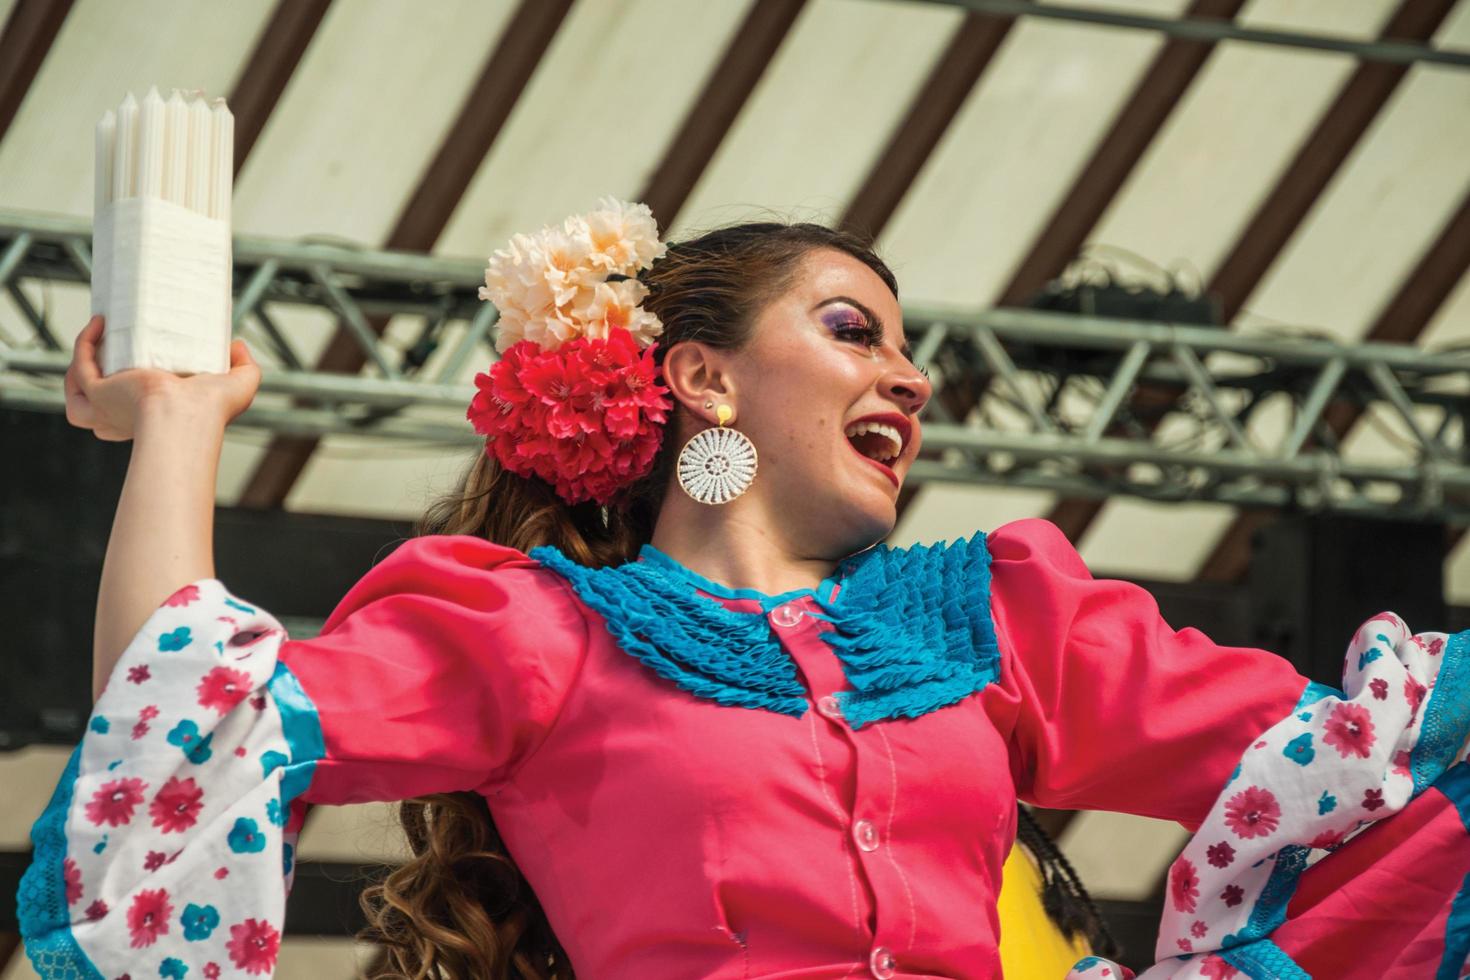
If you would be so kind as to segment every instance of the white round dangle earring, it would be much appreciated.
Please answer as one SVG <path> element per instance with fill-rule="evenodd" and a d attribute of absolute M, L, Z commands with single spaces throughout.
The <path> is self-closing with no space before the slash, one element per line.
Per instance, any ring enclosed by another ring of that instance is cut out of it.
<path fill-rule="evenodd" d="M 747 436 L 737 430 L 725 427 L 734 414 L 729 405 L 721 404 L 717 408 L 718 427 L 706 428 L 690 439 L 679 453 L 676 464 L 677 479 L 684 492 L 694 500 L 711 505 L 724 504 L 743 494 L 750 486 L 756 474 L 758 462 L 756 449 Z"/>

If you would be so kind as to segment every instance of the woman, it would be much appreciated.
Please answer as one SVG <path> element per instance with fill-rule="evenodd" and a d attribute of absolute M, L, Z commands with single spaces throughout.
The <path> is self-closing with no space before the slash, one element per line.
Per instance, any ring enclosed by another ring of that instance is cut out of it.
<path fill-rule="evenodd" d="M 259 373 L 238 343 L 229 375 L 180 379 L 145 371 L 97 378 L 89 323 L 68 379 L 68 417 L 105 438 L 136 440 L 99 593 L 95 683 L 105 683 L 91 727 L 35 832 L 36 860 L 23 885 L 23 929 L 32 958 L 84 970 L 212 976 L 273 969 L 294 838 L 308 804 L 419 798 L 403 815 L 418 857 L 373 893 L 374 932 L 407 975 L 654 977 L 998 976 L 996 894 L 1021 798 L 1047 807 L 1115 808 L 1201 828 L 1172 871 L 1156 976 L 1423 976 L 1460 967 L 1456 894 L 1470 866 L 1457 763 L 1470 715 L 1461 687 L 1467 635 L 1413 634 L 1391 613 L 1370 619 L 1351 641 L 1344 693 L 1309 684 L 1278 658 L 1169 628 L 1143 589 L 1092 578 L 1065 537 L 1045 520 L 1023 520 L 945 548 L 884 548 L 932 388 L 907 356 L 894 277 L 860 241 L 813 225 L 737 225 L 664 250 L 646 210 L 611 202 L 492 257 L 485 294 L 500 306 L 502 360 L 485 376 L 468 414 L 489 441 L 458 496 L 433 511 L 423 530 L 354 585 L 314 640 L 287 640 L 273 618 L 213 579 L 210 532 L 214 471 L 223 425 L 249 404 Z M 1071 976 L 1119 976 L 1118 967 L 1089 957 Z M 498 856 L 502 839 L 530 887 Z"/>

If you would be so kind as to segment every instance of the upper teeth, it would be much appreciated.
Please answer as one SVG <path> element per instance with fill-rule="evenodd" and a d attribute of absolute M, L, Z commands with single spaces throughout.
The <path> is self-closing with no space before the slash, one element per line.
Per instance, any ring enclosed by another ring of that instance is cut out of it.
<path fill-rule="evenodd" d="M 880 461 L 892 460 L 900 454 L 903 448 L 902 438 L 898 430 L 893 426 L 887 424 L 875 422 L 858 422 L 849 426 L 845 431 L 846 436 L 850 438 L 869 433 L 884 437 L 889 442 L 889 451 L 879 456 Z"/>

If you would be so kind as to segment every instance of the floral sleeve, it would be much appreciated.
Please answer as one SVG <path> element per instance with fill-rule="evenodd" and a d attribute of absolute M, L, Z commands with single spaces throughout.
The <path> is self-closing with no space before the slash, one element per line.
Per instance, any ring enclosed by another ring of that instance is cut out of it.
<path fill-rule="evenodd" d="M 1204 822 L 1169 872 L 1156 964 L 1143 977 L 1271 980 L 1457 978 L 1465 975 L 1470 938 L 1470 768 L 1464 762 L 1466 733 L 1470 728 L 1470 634 L 1412 633 L 1397 615 L 1382 612 L 1359 627 L 1347 651 L 1343 692 L 1313 684 L 1295 711 L 1263 733 L 1247 748 Z M 1093 980 L 1117 965 L 1098 960 L 1078 964 L 1070 977 Z"/>
<path fill-rule="evenodd" d="M 131 971 L 175 978 L 247 974 L 270 975 L 276 962 L 299 822 L 288 822 L 288 803 L 300 787 L 304 761 L 320 738 L 311 720 L 295 713 L 286 673 L 278 674 L 276 654 L 284 634 L 275 618 L 232 597 L 216 579 L 186 585 L 153 614 L 124 653 L 47 808 L 33 827 L 34 859 L 18 891 L 21 931 L 34 967 L 42 977 L 117 976 Z"/>
<path fill-rule="evenodd" d="M 276 619 L 207 578 L 180 589 L 154 612 L 123 653 L 50 802 L 33 827 L 34 856 L 18 894 L 21 932 L 33 963 L 42 977 L 168 977 L 269 976 L 274 970 L 293 873 L 295 844 L 308 804 L 393 800 L 446 791 L 488 791 L 510 775 L 547 735 L 584 656 L 586 624 L 563 584 L 519 552 L 460 535 L 409 540 L 362 577 L 312 639 L 290 640 Z"/>

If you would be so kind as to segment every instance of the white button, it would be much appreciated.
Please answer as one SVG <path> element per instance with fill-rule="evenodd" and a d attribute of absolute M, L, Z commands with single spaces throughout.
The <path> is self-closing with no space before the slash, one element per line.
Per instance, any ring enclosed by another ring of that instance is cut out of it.
<path fill-rule="evenodd" d="M 877 849 L 879 845 L 878 835 L 871 821 L 864 819 L 859 819 L 853 826 L 853 833 L 854 839 L 860 849 L 867 852 L 871 852 Z"/>
<path fill-rule="evenodd" d="M 835 696 L 827 695 L 820 698 L 817 703 L 817 708 L 819 713 L 828 718 L 835 721 L 841 721 L 843 718 L 839 701 Z"/>
<path fill-rule="evenodd" d="M 801 608 L 793 602 L 788 602 L 775 607 L 770 614 L 772 622 L 781 627 L 791 627 L 796 625 L 802 618 L 804 614 Z"/>
<path fill-rule="evenodd" d="M 876 947 L 871 951 L 869 966 L 872 976 L 881 980 L 888 980 L 896 975 L 897 968 L 896 959 L 890 950 L 885 947 Z"/>

